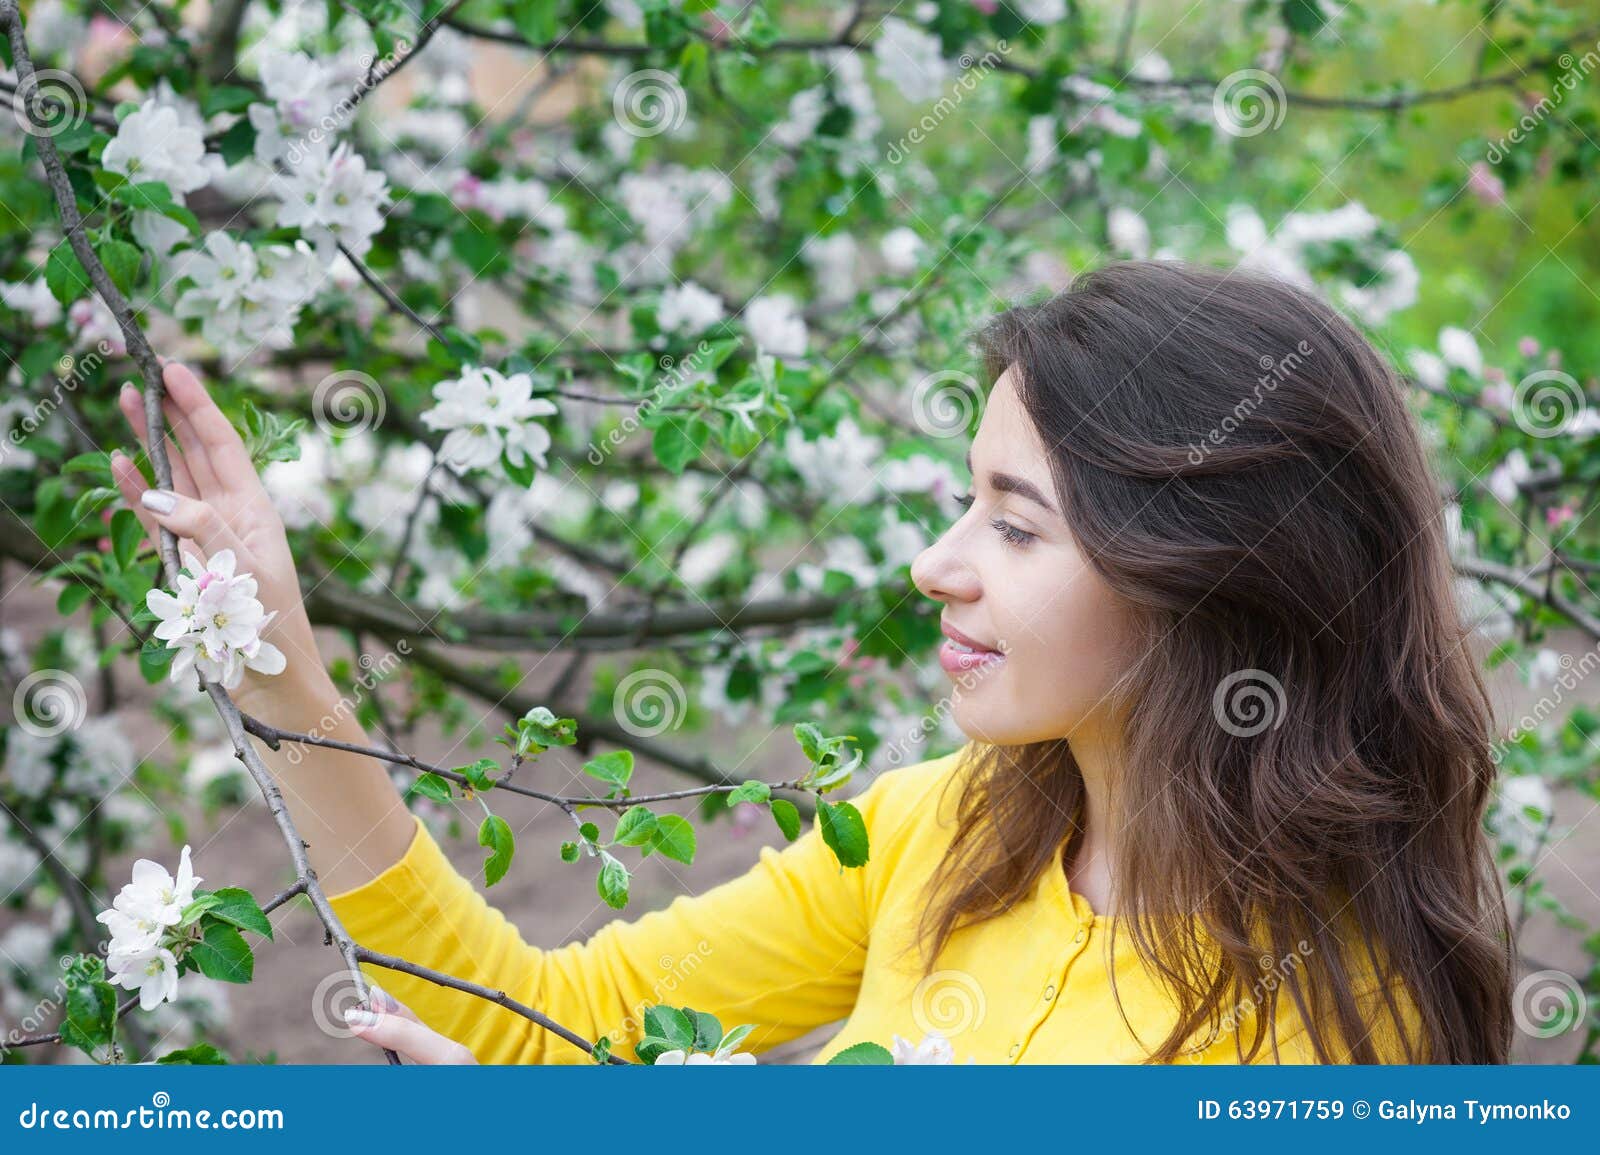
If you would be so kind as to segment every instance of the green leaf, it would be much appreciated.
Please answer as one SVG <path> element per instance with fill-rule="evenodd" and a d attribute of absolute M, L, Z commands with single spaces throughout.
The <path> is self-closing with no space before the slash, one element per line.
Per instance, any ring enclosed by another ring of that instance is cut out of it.
<path fill-rule="evenodd" d="M 655 430 L 652 441 L 652 448 L 657 458 L 668 471 L 674 474 L 681 474 L 689 462 L 699 456 L 708 438 L 710 429 L 696 418 L 686 422 L 680 418 L 671 417 Z"/>
<path fill-rule="evenodd" d="M 823 838 L 843 867 L 861 867 L 868 861 L 869 849 L 867 832 L 863 818 L 857 809 L 849 802 L 830 802 L 819 799 L 817 819 Z"/>
<path fill-rule="evenodd" d="M 492 886 L 504 877 L 512 860 L 514 849 L 514 835 L 509 825 L 503 818 L 492 814 L 486 816 L 479 828 L 479 845 L 491 848 L 491 854 L 485 859 L 484 868 L 486 885 Z"/>
<path fill-rule="evenodd" d="M 767 783 L 757 780 L 748 780 L 730 792 L 727 797 L 728 806 L 743 802 L 764 803 L 768 801 L 771 795 L 771 789 Z"/>
<path fill-rule="evenodd" d="M 118 490 L 108 487 L 94 487 L 80 494 L 72 506 L 71 515 L 73 521 L 79 523 L 95 516 L 119 499 L 120 495 Z"/>
<path fill-rule="evenodd" d="M 169 1052 L 156 1060 L 157 1064 L 166 1065 L 224 1065 L 229 1063 L 227 1056 L 209 1043 L 197 1043 L 187 1047 Z"/>
<path fill-rule="evenodd" d="M 597 878 L 597 889 L 600 896 L 608 905 L 615 909 L 621 909 L 626 906 L 628 899 L 630 877 L 626 867 L 617 859 L 602 851 L 602 865 Z"/>
<path fill-rule="evenodd" d="M 577 724 L 573 718 L 558 718 L 546 707 L 540 706 L 529 710 L 517 723 L 517 753 L 524 755 L 541 752 L 545 748 L 557 746 L 571 746 L 576 742 Z"/>
<path fill-rule="evenodd" d="M 556 40 L 560 30 L 557 4 L 552 0 L 521 0 L 510 6 L 510 15 L 518 31 L 529 45 L 537 47 L 546 45 Z"/>
<path fill-rule="evenodd" d="M 113 547 L 113 554 L 119 566 L 126 570 L 135 560 L 144 532 L 136 516 L 131 510 L 121 509 L 113 513 L 111 525 L 111 536 Z"/>
<path fill-rule="evenodd" d="M 92 1055 L 95 1048 L 110 1043 L 114 1036 L 117 1005 L 116 989 L 103 980 L 69 984 L 66 1003 L 66 1017 L 62 1025 L 63 1041 Z"/>
<path fill-rule="evenodd" d="M 484 758 L 478 760 L 473 764 L 456 767 L 456 772 L 466 777 L 473 788 L 481 792 L 492 789 L 494 783 L 491 773 L 499 769 L 498 764 L 492 759 Z"/>
<path fill-rule="evenodd" d="M 620 816 L 613 838 L 614 843 L 627 846 L 638 846 L 649 842 L 657 829 L 657 817 L 645 806 L 634 806 Z"/>
<path fill-rule="evenodd" d="M 795 725 L 794 734 L 808 760 L 814 764 L 821 758 L 824 751 L 825 740 L 819 728 L 814 723 L 802 722 Z"/>
<path fill-rule="evenodd" d="M 644 1016 L 645 1034 L 664 1040 L 670 1045 L 669 1049 L 680 1049 L 687 1050 L 693 1047 L 697 1033 L 695 1021 L 683 1011 L 669 1006 L 653 1006 L 646 1010 Z"/>
<path fill-rule="evenodd" d="M 137 246 L 123 241 L 107 240 L 96 247 L 96 254 L 109 273 L 114 284 L 125 293 L 131 293 L 136 282 L 143 253 Z"/>
<path fill-rule="evenodd" d="M 92 291 L 89 279 L 71 248 L 69 241 L 64 239 L 51 250 L 46 262 L 46 283 L 50 291 L 63 306 L 69 305 L 85 296 Z"/>
<path fill-rule="evenodd" d="M 660 851 L 664 856 L 686 864 L 693 864 L 696 848 L 696 838 L 693 826 L 687 819 L 675 814 L 658 816 L 655 830 L 650 841 L 651 848 Z"/>
<path fill-rule="evenodd" d="M 202 892 L 194 900 L 184 907 L 181 912 L 179 926 L 186 927 L 195 922 L 208 911 L 221 904 L 223 900 L 214 894 Z"/>
<path fill-rule="evenodd" d="M 219 113 L 230 112 L 242 112 L 252 103 L 256 102 L 259 98 L 253 90 L 240 86 L 223 85 L 211 89 L 201 101 L 202 114 L 207 119 Z"/>
<path fill-rule="evenodd" d="M 801 817 L 797 807 L 790 801 L 783 799 L 773 799 L 770 804 L 771 814 L 787 841 L 792 842 L 799 836 L 801 828 Z"/>
<path fill-rule="evenodd" d="M 205 976 L 216 980 L 235 983 L 249 983 L 253 976 L 253 953 L 237 929 L 223 922 L 211 922 L 205 927 L 203 940 L 192 947 L 188 956 Z"/>
<path fill-rule="evenodd" d="M 842 1050 L 830 1059 L 826 1065 L 893 1065 L 893 1054 L 886 1048 L 874 1042 L 867 1041 L 855 1044 Z"/>
<path fill-rule="evenodd" d="M 249 891 L 239 887 L 228 887 L 212 892 L 212 896 L 221 902 L 207 911 L 207 916 L 258 934 L 270 941 L 273 937 L 273 930 L 269 920 Z"/>
<path fill-rule="evenodd" d="M 566 841 L 561 844 L 560 851 L 560 855 L 563 861 L 567 863 L 572 863 L 577 861 L 580 856 L 580 848 L 578 843 L 574 841 Z"/>
<path fill-rule="evenodd" d="M 695 1030 L 694 1049 L 700 1051 L 715 1051 L 723 1035 L 723 1030 L 720 1022 L 714 1015 L 685 1008 L 685 1012 L 693 1019 Z"/>
<path fill-rule="evenodd" d="M 404 795 L 407 800 L 417 795 L 441 802 L 449 802 L 452 796 L 450 785 L 447 780 L 432 772 L 423 772 L 408 788 Z"/>
<path fill-rule="evenodd" d="M 177 652 L 167 647 L 165 643 L 155 639 L 151 639 L 144 643 L 139 652 L 139 666 L 141 674 L 149 684 L 159 683 L 166 675 Z"/>
<path fill-rule="evenodd" d="M 585 763 L 583 767 L 584 772 L 617 788 L 626 788 L 632 774 L 634 761 L 632 752 L 627 750 L 619 750 L 610 752 Z"/>
<path fill-rule="evenodd" d="M 754 1029 L 754 1024 L 746 1024 L 730 1029 L 717 1043 L 715 1049 L 717 1053 L 725 1053 L 733 1051 Z"/>
<path fill-rule="evenodd" d="M 66 585 L 58 597 L 57 606 L 58 613 L 63 616 L 72 614 L 88 600 L 93 591 L 89 586 L 81 584 Z"/>

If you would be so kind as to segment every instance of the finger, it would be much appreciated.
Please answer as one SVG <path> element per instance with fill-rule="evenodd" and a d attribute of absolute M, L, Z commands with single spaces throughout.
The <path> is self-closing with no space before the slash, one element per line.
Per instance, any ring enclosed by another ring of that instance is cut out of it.
<path fill-rule="evenodd" d="M 110 462 L 112 475 L 126 505 L 136 516 L 150 542 L 154 543 L 158 536 L 158 525 L 140 502 L 140 497 L 147 487 L 132 460 L 118 450 L 111 453 Z"/>
<path fill-rule="evenodd" d="M 411 1009 L 374 983 L 369 983 L 370 1001 L 372 1007 L 385 1014 L 396 1014 L 415 1022 L 421 1022 Z"/>
<path fill-rule="evenodd" d="M 139 495 L 141 506 L 152 515 L 156 523 L 182 538 L 189 538 L 207 558 L 221 549 L 231 549 L 237 554 L 243 553 L 238 537 L 211 504 L 162 489 L 150 489 Z"/>
<path fill-rule="evenodd" d="M 187 366 L 175 361 L 165 363 L 163 380 L 170 398 L 174 401 L 197 436 L 218 479 L 225 485 L 234 486 L 248 485 L 256 480 L 256 473 L 245 444 L 232 424 L 216 405 L 199 379 Z"/>
<path fill-rule="evenodd" d="M 149 443 L 148 429 L 143 406 L 143 393 L 130 382 L 125 384 L 119 393 L 118 402 L 120 408 L 148 453 Z M 169 433 L 165 438 L 174 489 L 178 492 L 190 496 L 198 496 L 198 492 L 178 446 Z"/>
<path fill-rule="evenodd" d="M 476 1059 L 466 1047 L 443 1036 L 420 1023 L 394 1014 L 384 1014 L 358 1008 L 346 1012 L 347 1025 L 357 1037 L 376 1046 L 395 1051 L 420 1065 L 455 1065 L 476 1064 Z"/>
<path fill-rule="evenodd" d="M 219 494 L 219 486 L 214 467 L 205 445 L 189 419 L 170 397 L 163 397 L 162 410 L 166 420 L 183 451 L 184 458 L 197 487 L 197 496 L 203 500 L 214 500 Z"/>

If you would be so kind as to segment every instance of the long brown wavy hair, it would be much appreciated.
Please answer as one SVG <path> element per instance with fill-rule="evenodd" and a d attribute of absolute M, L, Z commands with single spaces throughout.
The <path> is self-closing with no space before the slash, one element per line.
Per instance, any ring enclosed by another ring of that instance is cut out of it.
<path fill-rule="evenodd" d="M 1341 1060 L 1327 1029 L 1335 1025 L 1352 1063 L 1378 1062 L 1369 1010 L 1356 998 L 1362 956 L 1373 979 L 1402 980 L 1420 1015 L 1421 1038 L 1408 1036 L 1397 1000 L 1386 990 L 1382 1007 L 1415 1063 L 1506 1063 L 1512 1040 L 1512 944 L 1502 884 L 1481 821 L 1494 787 L 1491 704 L 1458 609 L 1437 487 L 1395 372 L 1355 328 L 1314 295 L 1265 276 L 1155 260 L 1102 265 L 1043 303 L 1019 305 L 991 320 L 976 338 L 990 382 L 1008 367 L 1049 455 L 1059 498 L 1080 548 L 1137 622 L 1136 660 L 1105 706 L 1125 723 L 1110 807 L 1122 824 L 1111 844 L 1115 921 L 1178 1007 L 1175 1027 L 1146 1061 L 1167 1062 L 1208 1044 L 1247 1001 L 1260 1008 L 1249 1049 L 1237 1030 L 1240 1061 L 1253 1060 L 1286 992 L 1299 1012 L 1320 1063 Z M 1020 746 L 973 745 L 962 768 L 954 843 L 935 875 L 919 939 L 928 967 L 959 927 L 1001 913 L 1030 892 L 1058 854 L 1071 861 L 1083 839 L 1084 781 L 1067 739 Z M 1282 980 L 1262 983 L 1265 962 L 1297 958 Z"/>

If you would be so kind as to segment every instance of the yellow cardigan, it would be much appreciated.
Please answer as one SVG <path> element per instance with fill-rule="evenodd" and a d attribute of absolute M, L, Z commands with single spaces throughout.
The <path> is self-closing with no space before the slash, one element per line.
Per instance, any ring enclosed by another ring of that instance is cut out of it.
<path fill-rule="evenodd" d="M 629 921 L 615 920 L 586 941 L 549 949 L 533 947 L 453 868 L 421 822 L 405 856 L 374 879 L 329 900 L 356 942 L 505 992 L 591 1040 L 608 1034 L 616 1053 L 632 1060 L 645 1009 L 659 1003 L 711 1012 L 727 1027 L 756 1024 L 741 1049 L 760 1052 L 847 1017 L 815 1059 L 822 1063 L 848 1045 L 869 1040 L 889 1047 L 896 1034 L 914 1045 L 935 1032 L 950 1040 L 956 1063 L 1137 1063 L 1164 1038 L 1176 1015 L 1162 989 L 1139 965 L 1126 932 L 1119 930 L 1115 964 L 1117 992 L 1139 1038 L 1130 1033 L 1114 1000 L 1105 949 L 1112 918 L 1095 915 L 1084 898 L 1070 889 L 1059 856 L 1029 897 L 1001 915 L 957 931 L 930 974 L 920 971 L 911 944 L 931 872 L 948 848 L 957 784 L 938 810 L 942 789 L 961 761 L 961 752 L 880 774 L 856 800 L 870 834 L 870 860 L 864 868 L 842 870 L 813 826 L 785 848 L 763 847 L 756 864 L 742 876 Z M 367 967 L 374 978 L 438 1032 L 462 1042 L 484 1063 L 574 1063 L 590 1061 L 584 1051 L 503 1008 L 398 972 Z M 1376 983 L 1364 980 L 1358 991 L 1383 1062 L 1406 1061 Z M 1279 1061 L 1315 1062 L 1291 998 L 1279 998 Z M 1226 1028 L 1196 1062 L 1237 1063 L 1234 1035 Z M 1393 989 L 1415 1039 L 1416 1009 L 1400 988 Z M 1247 1045 L 1255 1032 L 1247 1007 L 1237 1019 Z M 1256 1060 L 1272 1062 L 1270 1036 Z"/>

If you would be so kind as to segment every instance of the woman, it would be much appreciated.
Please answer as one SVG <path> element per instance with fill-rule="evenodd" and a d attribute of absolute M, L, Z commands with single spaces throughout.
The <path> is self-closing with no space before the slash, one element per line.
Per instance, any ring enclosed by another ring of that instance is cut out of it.
<path fill-rule="evenodd" d="M 533 949 L 452 869 L 377 763 L 309 747 L 296 765 L 266 750 L 334 905 L 357 941 L 499 989 L 629 1056 L 648 1005 L 690 1006 L 755 1029 L 745 1045 L 757 1052 L 848 1016 L 819 1059 L 867 1039 L 980 1062 L 1506 1062 L 1511 1040 L 1511 948 L 1502 890 L 1480 822 L 1493 786 L 1489 703 L 1456 608 L 1437 492 L 1395 374 L 1352 327 L 1312 295 L 1267 279 L 1158 261 L 1103 266 L 1048 301 L 1005 311 L 980 334 L 992 390 L 971 447 L 965 512 L 913 565 L 915 584 L 944 607 L 941 663 L 957 682 L 950 705 L 970 743 L 956 754 L 881 774 L 858 800 L 873 848 L 866 867 L 842 872 L 813 829 L 782 850 L 765 848 L 748 874 L 557 950 Z M 176 493 L 149 493 L 126 456 L 113 463 L 124 495 L 141 515 L 208 550 L 232 547 L 283 619 L 274 640 L 291 656 L 287 674 L 249 682 L 236 695 L 243 709 L 291 730 L 310 728 L 336 701 L 305 616 L 283 530 L 235 433 L 186 368 L 168 365 Z M 392 991 L 355 1031 L 416 1061 L 587 1062 L 586 1053 L 499 1008 L 386 971 Z M 141 400 L 130 385 L 121 405 L 142 436 Z M 331 736 L 367 744 L 349 719 Z"/>

